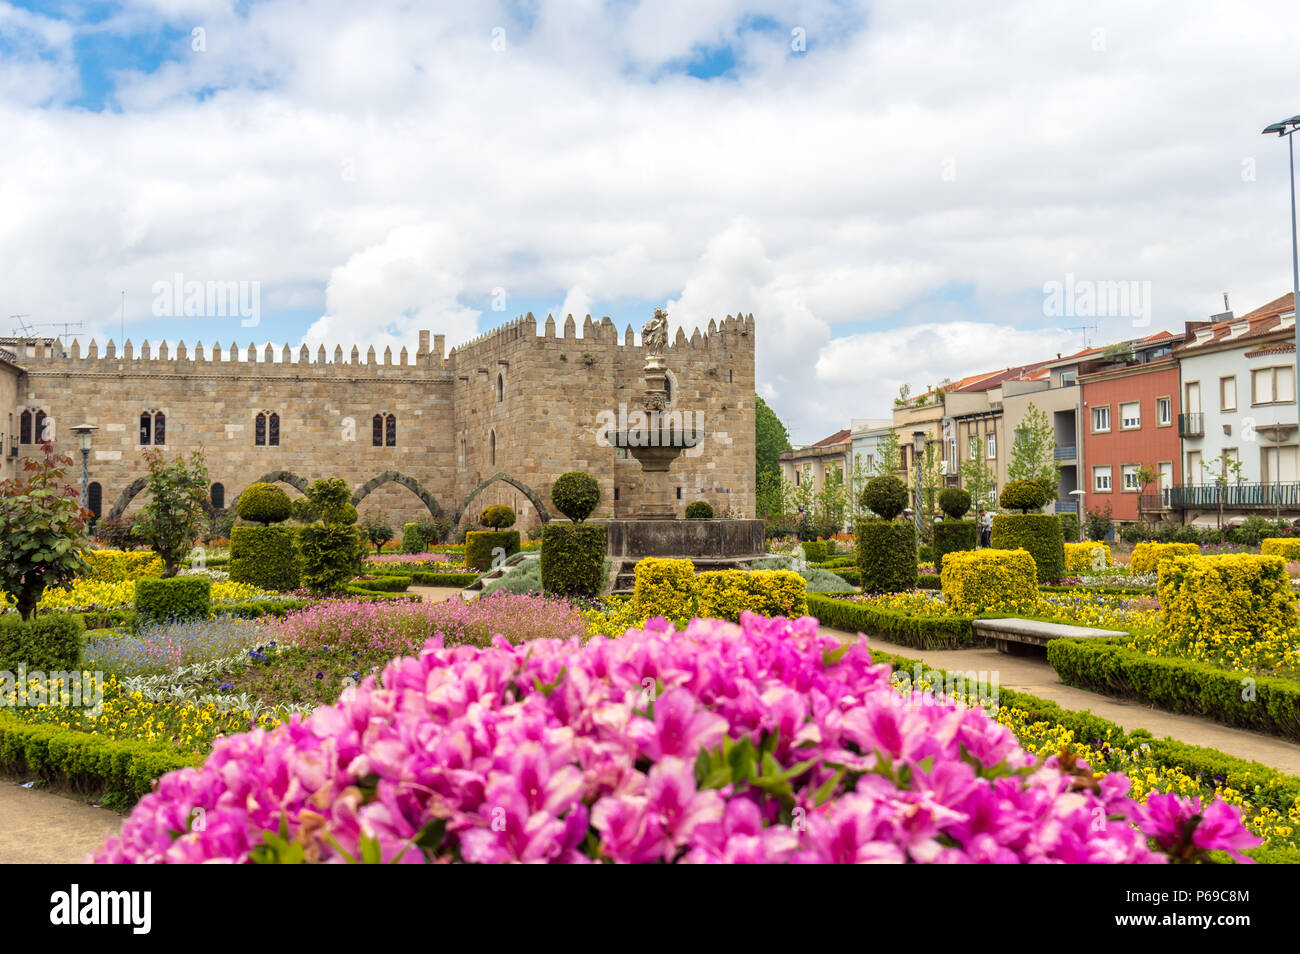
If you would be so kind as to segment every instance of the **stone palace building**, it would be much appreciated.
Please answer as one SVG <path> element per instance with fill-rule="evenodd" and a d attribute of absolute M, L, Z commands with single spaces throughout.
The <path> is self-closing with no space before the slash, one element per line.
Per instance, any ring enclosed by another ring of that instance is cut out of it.
<path fill-rule="evenodd" d="M 414 353 L 336 348 L 265 350 L 158 344 L 64 347 L 57 338 L 0 340 L 0 420 L 4 478 L 20 473 L 22 458 L 40 454 L 43 437 L 82 466 L 74 425 L 97 424 L 89 457 L 89 506 L 98 518 L 132 511 L 142 505 L 143 449 L 159 448 L 168 458 L 202 448 L 210 476 L 213 508 L 229 508 L 253 481 L 279 481 L 294 496 L 317 477 L 343 477 L 351 484 L 360 514 L 382 513 L 393 526 L 433 516 L 472 520 L 490 502 L 511 505 L 523 530 L 554 516 L 548 495 L 554 478 L 569 470 L 586 470 L 599 480 L 604 495 L 596 517 L 634 514 L 641 477 L 639 464 L 602 437 L 599 418 L 635 404 L 643 395 L 645 356 L 629 325 L 621 339 L 610 318 L 583 321 L 581 338 L 571 315 L 559 330 L 549 316 L 541 331 L 531 313 L 444 353 L 444 336 L 421 331 Z M 718 510 L 752 518 L 755 511 L 754 322 L 741 314 L 687 337 L 680 329 L 666 351 L 670 410 L 701 412 L 706 438 L 671 466 L 679 517 L 690 501 L 705 499 Z"/>

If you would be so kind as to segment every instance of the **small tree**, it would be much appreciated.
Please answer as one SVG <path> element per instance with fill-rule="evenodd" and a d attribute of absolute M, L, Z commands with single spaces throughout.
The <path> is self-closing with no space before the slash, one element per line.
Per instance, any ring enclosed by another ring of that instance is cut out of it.
<path fill-rule="evenodd" d="M 361 532 L 356 525 L 358 515 L 355 507 L 350 501 L 350 491 L 347 482 L 340 478 L 317 479 L 306 491 L 307 503 L 301 509 L 302 515 L 314 520 L 299 531 L 300 547 L 303 559 L 302 581 L 316 593 L 335 592 L 360 571 L 364 553 Z"/>
<path fill-rule="evenodd" d="M 1142 514 L 1142 499 L 1146 496 L 1148 487 L 1159 479 L 1159 473 L 1157 469 L 1149 465 L 1141 464 L 1138 469 L 1135 476 L 1140 486 L 1138 505 L 1138 513 Z"/>
<path fill-rule="evenodd" d="M 875 456 L 873 463 L 873 471 L 875 476 L 890 476 L 896 474 L 901 468 L 901 453 L 898 435 L 896 429 L 890 428 L 883 437 L 879 438 L 876 445 Z"/>
<path fill-rule="evenodd" d="M 201 449 L 193 452 L 188 461 L 180 455 L 170 462 L 166 461 L 161 451 L 151 448 L 142 455 L 148 470 L 145 487 L 149 500 L 142 509 L 132 534 L 148 545 L 164 562 L 164 578 L 176 576 L 183 559 L 188 555 L 208 525 L 208 474 Z"/>
<path fill-rule="evenodd" d="M 827 468 L 824 476 L 822 489 L 815 494 L 815 512 L 818 529 L 828 536 L 843 530 L 847 502 L 847 487 L 845 483 L 842 468 L 838 465 L 832 465 Z"/>
<path fill-rule="evenodd" d="M 992 506 L 994 502 L 993 496 L 994 476 L 984 457 L 983 442 L 977 440 L 974 446 L 974 452 L 968 459 L 962 460 L 959 466 L 959 472 L 962 484 L 969 494 L 974 505 L 979 508 L 987 508 Z"/>
<path fill-rule="evenodd" d="M 376 515 L 368 518 L 361 526 L 361 530 L 368 542 L 376 547 L 376 553 L 381 555 L 383 546 L 394 538 L 394 530 L 383 517 Z"/>
<path fill-rule="evenodd" d="M 46 587 L 65 583 L 90 569 L 84 554 L 90 549 L 86 535 L 89 514 L 78 504 L 79 491 L 63 479 L 72 459 L 54 453 L 52 445 L 46 443 L 43 458 L 25 458 L 23 466 L 24 476 L 0 481 L 0 585 L 15 599 L 21 619 L 29 620 Z"/>
<path fill-rule="evenodd" d="M 1009 481 L 1030 480 L 1041 484 L 1050 499 L 1055 498 L 1059 488 L 1060 466 L 1055 454 L 1055 431 L 1047 415 L 1031 402 L 1027 407 L 1021 426 L 1016 429 L 1008 472 Z"/>
<path fill-rule="evenodd" d="M 1208 461 L 1204 461 L 1201 465 L 1203 473 L 1207 471 L 1214 473 L 1214 482 L 1217 488 L 1216 496 L 1217 500 L 1217 519 L 1218 529 L 1222 539 L 1223 515 L 1227 487 L 1232 484 L 1238 484 L 1244 481 L 1242 462 L 1238 458 L 1223 454 Z"/>

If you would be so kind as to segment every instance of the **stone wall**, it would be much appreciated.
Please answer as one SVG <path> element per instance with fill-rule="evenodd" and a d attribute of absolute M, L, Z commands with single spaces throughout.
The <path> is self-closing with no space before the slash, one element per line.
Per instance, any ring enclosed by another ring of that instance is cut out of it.
<path fill-rule="evenodd" d="M 418 491 L 446 516 L 474 516 L 490 502 L 516 506 L 522 529 L 538 523 L 537 499 L 549 510 L 550 485 L 565 470 L 588 470 L 600 480 L 604 494 L 599 515 L 627 515 L 635 511 L 640 466 L 598 442 L 600 414 L 641 399 L 644 356 L 628 328 L 621 339 L 611 320 L 584 321 L 581 338 L 571 316 L 558 331 L 549 317 L 541 329 L 529 314 L 443 355 L 443 337 L 422 332 L 415 353 L 367 353 L 302 349 L 173 347 L 107 349 L 33 345 L 17 358 L 24 371 L 17 383 L 13 425 L 22 409 L 43 410 L 55 419 L 56 448 L 71 455 L 76 446 L 71 424 L 97 423 L 89 478 L 101 485 L 104 515 L 121 499 L 129 513 L 144 501 L 130 493 L 142 474 L 140 415 L 164 414 L 166 455 L 203 449 L 212 482 L 221 484 L 229 507 L 247 485 L 271 474 L 289 484 L 325 476 L 342 476 L 358 491 L 381 480 L 358 504 L 361 514 L 383 513 L 395 527 L 429 513 Z M 681 331 L 666 353 L 675 409 L 701 410 L 707 436 L 700 448 L 672 465 L 682 509 L 697 498 L 750 517 L 754 512 L 754 327 L 752 317 L 729 318 L 687 338 Z M 256 446 L 253 427 L 258 412 L 279 414 L 280 446 Z M 372 447 L 372 421 L 375 414 L 397 417 L 397 446 Z"/>

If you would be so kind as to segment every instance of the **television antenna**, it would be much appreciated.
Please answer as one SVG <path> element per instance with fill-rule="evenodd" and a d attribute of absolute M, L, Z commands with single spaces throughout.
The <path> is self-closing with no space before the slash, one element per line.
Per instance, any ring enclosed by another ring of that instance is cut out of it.
<path fill-rule="evenodd" d="M 11 326 L 11 334 L 17 335 L 21 332 L 24 337 L 35 337 L 27 324 L 23 319 L 31 317 L 30 313 L 27 314 L 20 314 L 10 315 L 9 320 L 17 322 L 17 326 Z"/>
<path fill-rule="evenodd" d="M 1087 348 L 1091 347 L 1089 332 L 1099 333 L 1099 324 L 1068 327 L 1063 330 L 1070 331 L 1079 331 L 1083 332 L 1084 338 L 1084 347 Z"/>

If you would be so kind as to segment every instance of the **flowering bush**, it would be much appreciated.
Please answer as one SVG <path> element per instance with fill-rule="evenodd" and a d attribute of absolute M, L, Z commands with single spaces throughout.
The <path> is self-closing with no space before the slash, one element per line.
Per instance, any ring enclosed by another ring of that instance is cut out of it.
<path fill-rule="evenodd" d="M 136 580 L 125 580 L 110 582 L 81 578 L 73 582 L 71 586 L 47 588 L 37 606 L 38 612 L 64 611 L 77 612 L 106 610 L 130 605 L 135 600 Z M 247 584 L 214 580 L 211 587 L 211 600 L 213 604 L 229 604 L 275 598 L 280 595 Z M 6 605 L 13 605 L 10 599 Z"/>
<path fill-rule="evenodd" d="M 1145 542 L 1136 544 L 1129 561 L 1130 572 L 1136 574 L 1156 573 L 1162 560 L 1177 556 L 1199 555 L 1201 551 L 1197 544 L 1181 543 L 1158 543 Z"/>
<path fill-rule="evenodd" d="M 620 639 L 446 648 L 436 639 L 416 658 L 394 660 L 383 674 L 383 690 L 370 677 L 309 717 L 219 740 L 204 766 L 167 774 L 93 859 L 100 862 L 308 861 L 633 862 L 1157 862 L 1200 859 L 1210 849 L 1238 852 L 1259 842 L 1243 828 L 1236 808 L 1169 797 L 1138 806 L 1127 797 L 1130 781 L 1118 773 L 1095 778 L 1084 766 L 1035 759 L 981 709 L 943 703 L 909 706 L 891 684 L 890 667 L 873 665 L 865 646 L 819 635 L 815 619 L 767 619 L 747 614 L 740 625 L 695 619 L 684 633 L 658 622 Z M 200 808 L 205 825 L 189 828 Z"/>
<path fill-rule="evenodd" d="M 150 551 L 137 551 L 101 549 L 90 551 L 87 555 L 87 560 L 91 567 L 88 577 L 94 580 L 110 582 L 136 579 L 142 577 L 160 577 L 164 568 L 162 558 Z"/>
<path fill-rule="evenodd" d="M 1065 543 L 1065 569 L 1072 572 L 1103 571 L 1114 564 L 1109 545 L 1099 542 L 1072 543 Z"/>
<path fill-rule="evenodd" d="M 1033 557 L 1025 549 L 1007 550 L 986 548 L 981 550 L 955 551 L 946 555 L 941 573 L 942 588 L 945 599 L 957 614 L 974 616 L 984 613 L 1030 613 L 1038 600 L 1037 573 Z"/>

